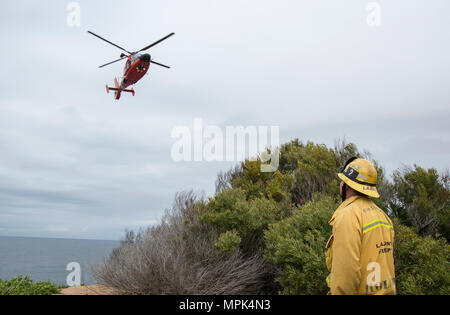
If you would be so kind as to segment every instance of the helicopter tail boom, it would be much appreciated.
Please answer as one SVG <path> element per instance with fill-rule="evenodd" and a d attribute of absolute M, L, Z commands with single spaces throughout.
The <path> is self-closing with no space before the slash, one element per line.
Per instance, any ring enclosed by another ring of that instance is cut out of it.
<path fill-rule="evenodd" d="M 112 90 L 110 91 L 115 91 L 119 93 L 120 94 L 121 92 L 125 92 L 132 93 L 133 96 L 135 96 L 135 92 L 134 89 L 125 89 L 115 88 L 107 86 L 106 85 L 106 90 L 109 95 L 109 91 Z"/>
<path fill-rule="evenodd" d="M 121 93 L 121 92 L 125 92 L 132 93 L 133 96 L 135 96 L 135 92 L 133 88 L 129 89 L 121 89 L 118 82 L 117 78 L 115 78 L 114 83 L 115 83 L 115 87 L 108 87 L 110 86 L 106 85 L 106 90 L 109 95 L 109 93 L 110 90 L 115 91 L 115 99 L 120 99 Z"/>

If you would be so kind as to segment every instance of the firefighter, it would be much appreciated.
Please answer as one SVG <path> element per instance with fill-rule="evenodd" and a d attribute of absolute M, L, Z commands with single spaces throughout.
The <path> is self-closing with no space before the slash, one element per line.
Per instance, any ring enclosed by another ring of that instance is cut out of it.
<path fill-rule="evenodd" d="M 352 294 L 365 295 L 382 294 L 396 294 L 393 251 L 394 239 L 394 232 L 392 222 L 385 212 L 378 207 L 370 198 L 380 198 L 376 187 L 377 179 L 377 172 L 374 166 L 367 160 L 354 157 L 347 162 L 338 177 L 342 180 L 340 187 L 340 194 L 342 198 L 342 203 L 334 213 L 329 223 L 332 227 L 332 234 L 327 243 L 326 263 L 330 274 L 326 279 L 332 295 Z"/>

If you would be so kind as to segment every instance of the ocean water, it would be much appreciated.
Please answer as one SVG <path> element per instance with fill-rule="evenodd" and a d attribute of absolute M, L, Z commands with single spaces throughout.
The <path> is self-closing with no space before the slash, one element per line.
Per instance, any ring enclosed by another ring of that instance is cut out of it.
<path fill-rule="evenodd" d="M 44 281 L 49 280 L 56 284 L 66 285 L 66 278 L 73 270 L 66 270 L 68 264 L 72 262 L 78 263 L 81 268 L 81 283 L 88 284 L 92 284 L 96 282 L 90 273 L 90 266 L 102 261 L 103 258 L 108 256 L 113 249 L 119 246 L 119 241 L 85 240 L 59 239 L 33 238 L 4 237 L 0 237 L 0 279 L 9 279 L 19 275 L 28 276 L 34 281 Z"/>

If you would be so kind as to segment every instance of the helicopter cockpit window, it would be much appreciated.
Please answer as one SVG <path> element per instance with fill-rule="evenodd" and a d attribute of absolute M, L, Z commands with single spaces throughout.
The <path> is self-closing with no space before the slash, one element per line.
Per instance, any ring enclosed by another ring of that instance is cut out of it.
<path fill-rule="evenodd" d="M 129 60 L 127 60 L 126 66 L 128 69 L 131 65 L 131 61 Z"/>

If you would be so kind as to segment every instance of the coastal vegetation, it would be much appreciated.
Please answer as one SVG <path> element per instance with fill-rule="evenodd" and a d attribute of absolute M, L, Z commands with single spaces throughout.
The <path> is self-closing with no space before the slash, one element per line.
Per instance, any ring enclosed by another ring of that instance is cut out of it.
<path fill-rule="evenodd" d="M 54 284 L 49 281 L 39 282 L 33 282 L 29 277 L 25 276 L 18 276 L 8 280 L 4 280 L 0 279 L 0 295 L 46 295 L 59 294 L 61 287 Z"/>
<path fill-rule="evenodd" d="M 371 160 L 377 168 L 380 199 L 374 200 L 394 220 L 395 238 L 394 253 L 395 257 L 397 294 L 450 294 L 450 246 L 448 242 L 450 233 L 450 179 L 448 172 L 440 173 L 434 169 L 426 169 L 416 165 L 395 170 L 390 177 L 379 162 L 373 159 L 369 152 L 360 152 L 354 144 L 338 140 L 333 148 L 318 144 L 294 140 L 281 146 L 278 171 L 271 173 L 261 173 L 261 160 L 244 162 L 227 172 L 218 174 L 215 195 L 209 198 L 199 196 L 192 192 L 177 193 L 173 206 L 167 212 L 161 223 L 136 232 L 128 231 L 120 245 L 104 261 L 93 268 L 93 274 L 99 282 L 128 294 L 304 294 L 309 295 L 326 294 L 328 290 L 326 285 L 325 244 L 331 232 L 328 221 L 340 202 L 338 172 L 348 158 L 358 156 Z"/>

